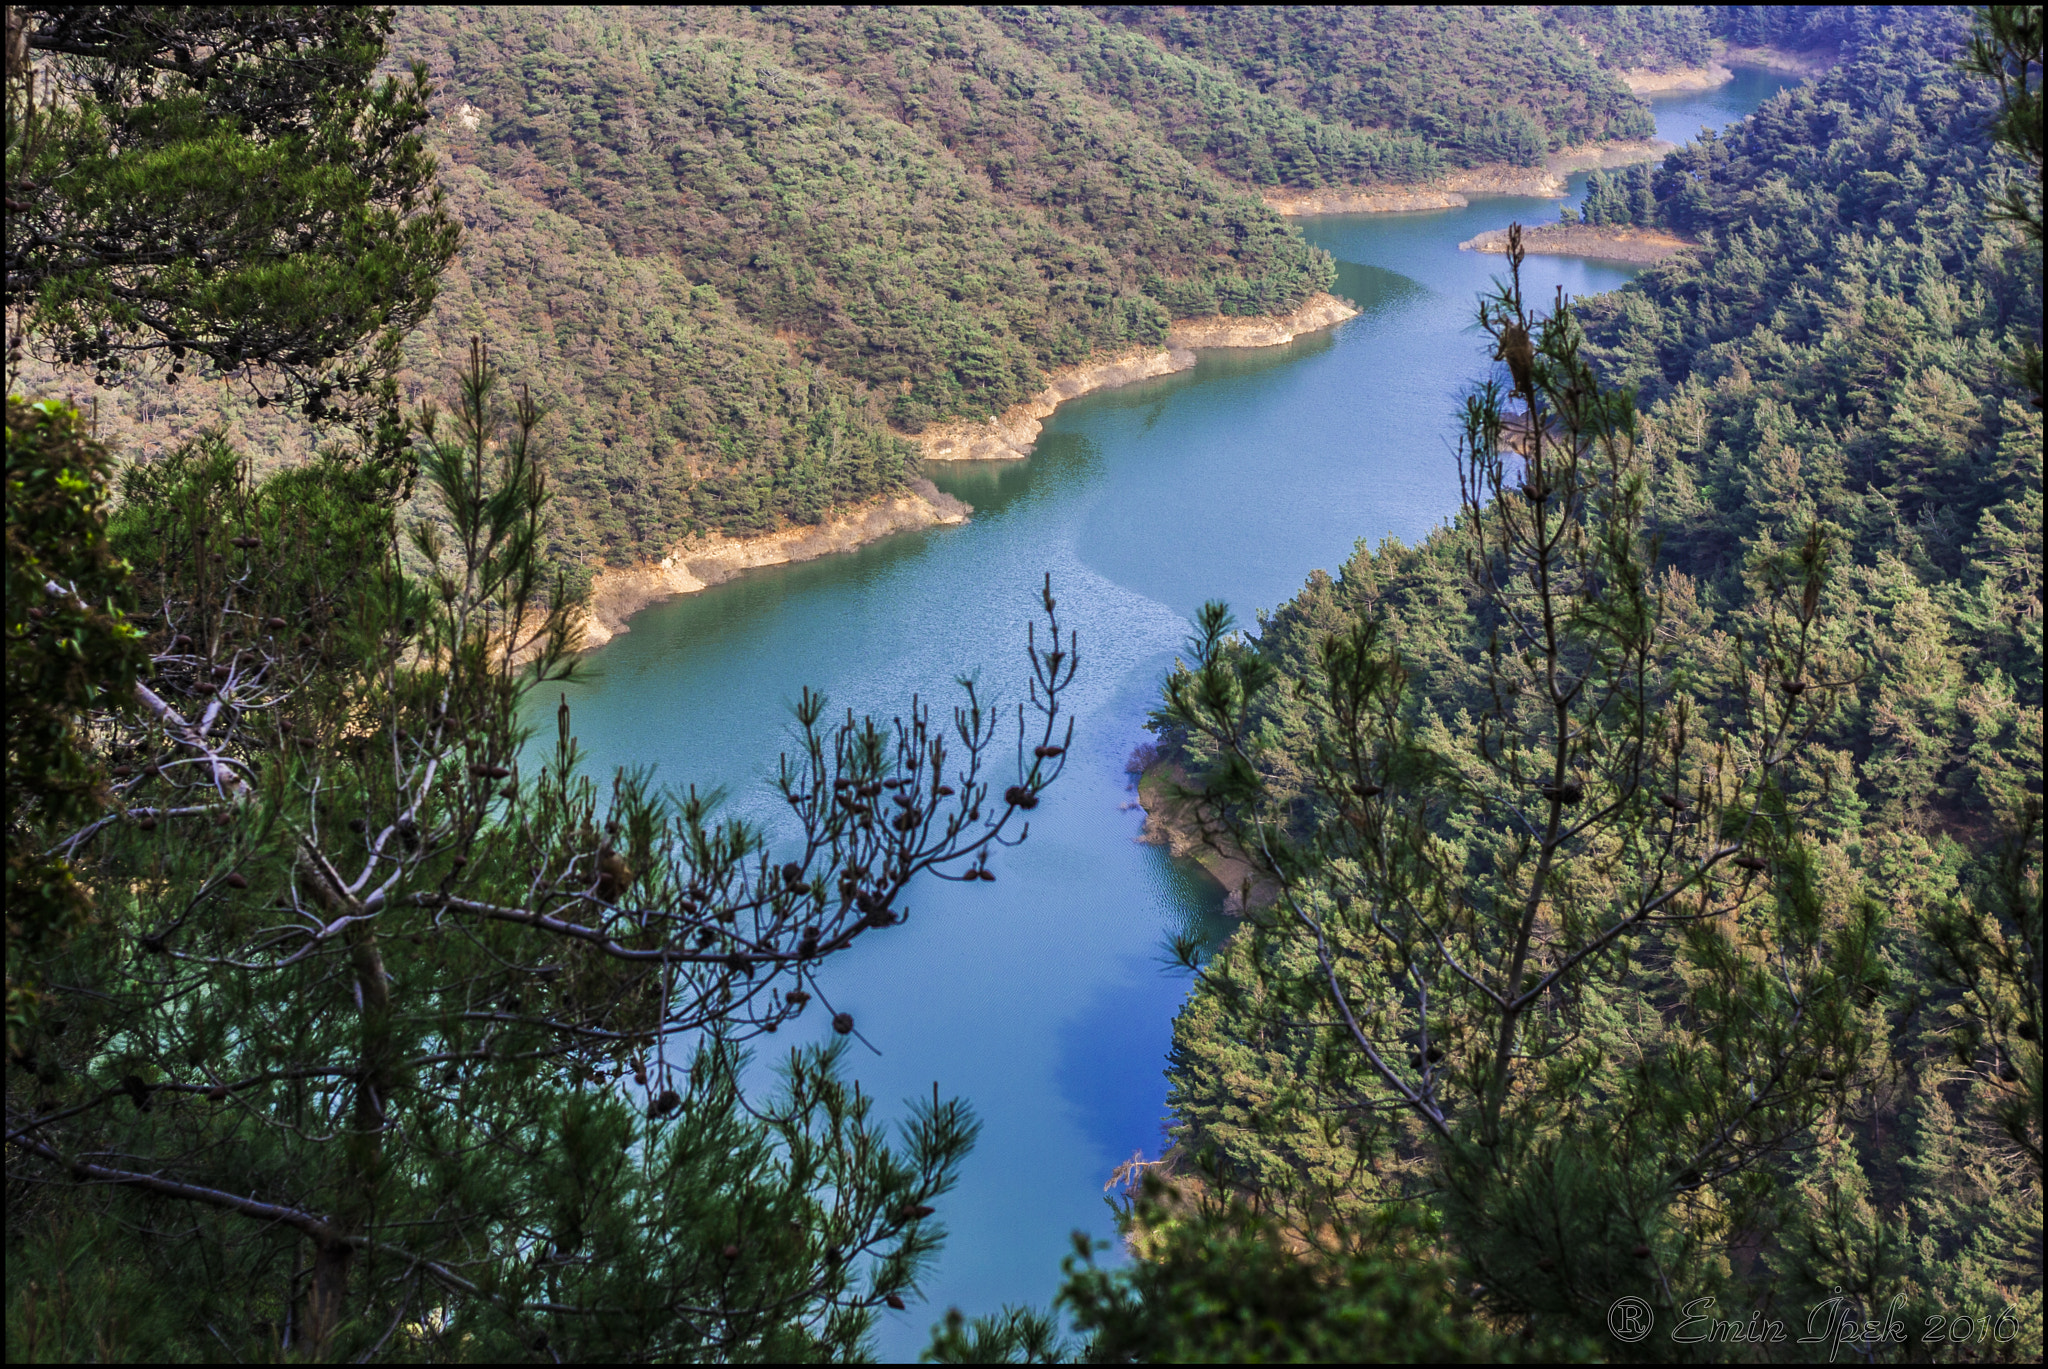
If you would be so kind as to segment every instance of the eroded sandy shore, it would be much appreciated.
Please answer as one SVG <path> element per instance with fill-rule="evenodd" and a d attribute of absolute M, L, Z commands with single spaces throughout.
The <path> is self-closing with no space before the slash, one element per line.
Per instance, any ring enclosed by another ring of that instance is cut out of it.
<path fill-rule="evenodd" d="M 1140 841 L 1165 846 L 1174 857 L 1191 857 L 1225 889 L 1224 914 L 1234 917 L 1277 901 L 1278 887 L 1262 874 L 1219 831 L 1205 831 L 1191 804 L 1177 795 L 1189 778 L 1176 765 L 1156 761 L 1138 778 L 1139 805 L 1147 815 Z"/>
<path fill-rule="evenodd" d="M 809 527 L 794 527 L 754 537 L 703 536 L 680 542 L 659 561 L 599 571 L 581 619 L 583 649 L 595 649 L 627 631 L 627 619 L 643 608 L 676 595 L 694 593 L 751 568 L 805 561 L 858 546 L 901 531 L 966 521 L 972 509 L 921 479 L 907 492 Z M 1194 348 L 1274 346 L 1353 317 L 1358 310 L 1336 296 L 1317 294 L 1291 315 L 1244 317 L 1218 316 L 1173 324 L 1164 349 L 1144 349 L 1060 370 L 1041 393 L 987 422 L 934 425 L 916 436 L 905 435 L 930 460 L 1010 459 L 1027 455 L 1042 429 L 1042 423 L 1062 402 L 1094 391 L 1184 370 L 1195 364 Z"/>
<path fill-rule="evenodd" d="M 1617 73 L 1632 92 L 1639 95 L 1696 92 L 1719 88 L 1733 79 L 1732 70 L 1718 62 L 1712 62 L 1704 68 L 1681 68 L 1669 71 L 1655 71 L 1647 69 L 1623 69 Z"/>
<path fill-rule="evenodd" d="M 1458 170 L 1427 184 L 1356 189 L 1336 188 L 1311 191 L 1271 189 L 1261 193 L 1266 204 L 1282 216 L 1409 211 L 1466 207 L 1472 195 L 1506 195 L 1559 198 L 1566 194 L 1566 177 L 1575 172 L 1618 167 L 1659 160 L 1676 146 L 1660 139 L 1610 141 L 1552 154 L 1541 169 L 1497 163 Z"/>
<path fill-rule="evenodd" d="M 1192 858 L 1210 878 L 1223 886 L 1223 912 L 1236 919 L 1249 908 L 1265 908 L 1280 896 L 1280 887 L 1245 860 L 1245 854 L 1217 829 L 1205 832 L 1192 804 L 1179 794 L 1188 784 L 1188 775 L 1175 764 L 1156 759 L 1139 778 L 1139 805 L 1145 814 L 1145 830 L 1138 835 L 1141 842 L 1167 848 L 1167 855 Z"/>
<path fill-rule="evenodd" d="M 582 619 L 584 649 L 594 649 L 626 631 L 626 620 L 643 608 L 676 595 L 696 592 L 753 568 L 806 561 L 835 552 L 846 551 L 897 532 L 968 521 L 970 506 L 940 491 L 928 481 L 919 480 L 910 490 L 864 507 L 847 510 L 822 524 L 787 529 L 754 537 L 705 536 L 681 541 L 661 561 L 603 570 L 595 577 Z"/>
<path fill-rule="evenodd" d="M 983 423 L 957 422 L 932 426 L 907 439 L 919 445 L 926 459 L 949 461 L 1014 459 L 1028 455 L 1047 419 L 1062 402 L 1099 390 L 1192 368 L 1197 348 L 1274 346 L 1285 344 L 1306 333 L 1332 326 L 1358 313 L 1352 305 L 1329 294 L 1317 294 L 1292 314 L 1281 316 L 1215 316 L 1172 324 L 1164 349 L 1136 349 L 1116 357 L 1056 370 L 1045 390 Z"/>
<path fill-rule="evenodd" d="M 1746 47 L 1727 45 L 1718 60 L 1726 64 L 1758 68 L 1779 74 L 1808 79 L 1818 76 L 1832 67 L 1840 60 L 1839 52 L 1822 49 L 1800 52 L 1763 47 Z"/>

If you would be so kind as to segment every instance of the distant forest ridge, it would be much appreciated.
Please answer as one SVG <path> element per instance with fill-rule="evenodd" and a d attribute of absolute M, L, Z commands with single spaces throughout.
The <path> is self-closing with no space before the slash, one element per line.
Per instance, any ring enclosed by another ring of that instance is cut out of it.
<path fill-rule="evenodd" d="M 435 6 L 399 9 L 390 63 L 426 62 L 435 82 L 441 175 L 468 233 L 431 319 L 409 342 L 411 399 L 439 396 L 473 334 L 555 414 L 545 431 L 555 497 L 550 553 L 586 571 L 659 556 L 692 532 L 743 534 L 810 522 L 905 486 L 917 473 L 912 435 L 934 421 L 991 416 L 1042 388 L 1050 369 L 1162 339 L 1173 319 L 1289 312 L 1333 280 L 1333 265 L 1261 201 L 1258 191 L 1417 182 L 1479 162 L 1533 165 L 1564 146 L 1651 133 L 1650 114 L 1615 72 L 1701 65 L 1717 40 L 1812 49 L 1848 31 L 1856 11 L 1837 7 L 1379 7 L 1226 9 L 994 7 L 810 8 Z M 171 442 L 217 420 L 277 460 L 307 445 L 278 418 L 153 390 L 145 381 L 124 395 L 110 435 Z"/>

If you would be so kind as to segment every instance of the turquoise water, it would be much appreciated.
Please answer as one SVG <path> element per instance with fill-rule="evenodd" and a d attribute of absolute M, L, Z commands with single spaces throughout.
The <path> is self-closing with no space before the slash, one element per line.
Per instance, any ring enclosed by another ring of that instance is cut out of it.
<path fill-rule="evenodd" d="M 1780 90 L 1798 83 L 1785 77 L 1755 68 L 1733 68 L 1733 79 L 1723 86 L 1708 92 L 1650 97 L 1648 101 L 1656 121 L 1658 137 L 1681 144 L 1695 139 L 1703 128 L 1718 130 L 1727 124 L 1744 118 Z"/>
<path fill-rule="evenodd" d="M 964 671 L 1013 704 L 1023 696 L 1025 627 L 1049 570 L 1064 623 L 1080 631 L 1081 674 L 1069 699 L 1078 723 L 1069 771 L 1035 815 L 1028 843 L 995 859 L 997 883 L 913 887 L 908 923 L 872 934 L 824 972 L 830 995 L 881 1053 L 854 1056 L 854 1074 L 887 1107 L 938 1088 L 971 1099 L 983 1122 L 981 1140 L 941 1213 L 951 1235 L 922 1305 L 886 1318 L 883 1357 L 911 1359 L 948 1304 L 973 1312 L 1050 1299 L 1072 1229 L 1114 1234 L 1102 1189 L 1117 1162 L 1160 1150 L 1166 1045 L 1188 981 L 1162 968 L 1162 945 L 1175 930 L 1221 931 L 1221 891 L 1192 865 L 1141 843 L 1124 764 L 1198 605 L 1222 597 L 1245 620 L 1293 595 L 1313 568 L 1335 572 L 1360 540 L 1418 539 L 1456 510 L 1455 413 L 1462 393 L 1490 367 L 1473 306 L 1503 259 L 1458 251 L 1458 242 L 1514 219 L 1554 221 L 1559 201 L 1499 197 L 1459 210 L 1301 220 L 1304 233 L 1339 259 L 1338 292 L 1359 304 L 1359 318 L 1283 348 L 1204 352 L 1193 370 L 1088 397 L 1060 408 L 1028 461 L 936 467 L 932 478 L 977 510 L 970 524 L 898 536 L 842 556 L 750 573 L 721 587 L 650 608 L 590 661 L 591 678 L 569 692 L 577 731 L 598 775 L 620 765 L 652 765 L 663 783 L 728 786 L 731 808 L 770 825 L 784 818 L 766 782 L 793 729 L 788 706 L 806 683 L 859 712 L 902 713 L 915 692 L 946 708 Z M 1746 74 L 1726 90 L 1654 101 L 1661 136 L 1678 139 L 1742 114 L 1783 83 Z M 1524 280 L 1532 301 L 1613 289 L 1632 273 L 1613 264 L 1531 257 Z"/>

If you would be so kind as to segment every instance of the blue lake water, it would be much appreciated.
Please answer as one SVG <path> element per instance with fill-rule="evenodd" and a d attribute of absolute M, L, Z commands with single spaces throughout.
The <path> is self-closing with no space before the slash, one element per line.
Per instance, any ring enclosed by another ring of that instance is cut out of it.
<path fill-rule="evenodd" d="M 626 634 L 590 658 L 591 678 L 569 691 L 577 731 L 598 775 L 620 765 L 652 765 L 663 783 L 728 786 L 732 809 L 771 825 L 784 817 L 766 781 L 793 730 L 788 706 L 806 683 L 859 712 L 899 715 L 915 693 L 949 709 L 964 671 L 1013 704 L 1024 694 L 1024 631 L 1049 570 L 1064 623 L 1080 631 L 1081 674 L 1069 700 L 1078 723 L 1069 770 L 1035 815 L 1028 843 L 995 859 L 996 884 L 916 886 L 907 924 L 871 935 L 823 972 L 828 991 L 880 1051 L 853 1056 L 853 1073 L 886 1110 L 938 1088 L 971 1100 L 984 1126 L 959 1188 L 940 1207 L 950 1238 L 920 1305 L 885 1319 L 879 1347 L 884 1358 L 912 1358 L 948 1304 L 973 1313 L 1051 1298 L 1072 1229 L 1113 1235 L 1103 1187 L 1120 1160 L 1160 1151 L 1166 1046 L 1188 981 L 1161 968 L 1163 942 L 1178 928 L 1220 929 L 1221 891 L 1192 864 L 1140 843 L 1125 764 L 1196 607 L 1220 597 L 1245 621 L 1293 595 L 1313 568 L 1335 572 L 1361 540 L 1418 539 L 1454 512 L 1459 491 L 1452 449 L 1460 398 L 1492 365 L 1473 314 L 1503 258 L 1458 251 L 1458 242 L 1511 221 L 1554 222 L 1560 201 L 1494 197 L 1459 210 L 1301 219 L 1303 232 L 1340 262 L 1336 291 L 1360 306 L 1357 319 L 1282 348 L 1203 352 L 1196 368 L 1063 405 L 1028 461 L 936 467 L 934 480 L 976 508 L 970 524 L 905 535 L 822 561 L 764 570 L 642 612 Z M 1747 71 L 1722 90 L 1653 100 L 1660 135 L 1678 142 L 1745 114 L 1786 82 Z M 1614 289 L 1633 272 L 1612 264 L 1532 256 L 1523 274 L 1531 301 Z"/>

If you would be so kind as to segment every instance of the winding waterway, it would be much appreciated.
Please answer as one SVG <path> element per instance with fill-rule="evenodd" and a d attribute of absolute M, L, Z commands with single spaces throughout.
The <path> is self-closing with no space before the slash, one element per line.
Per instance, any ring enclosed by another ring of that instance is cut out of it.
<path fill-rule="evenodd" d="M 886 1113 L 933 1088 L 970 1099 L 983 1122 L 979 1143 L 941 1212 L 950 1235 L 922 1305 L 886 1318 L 879 1347 L 885 1360 L 912 1358 L 948 1304 L 974 1313 L 1051 1298 L 1072 1229 L 1112 1235 L 1102 1190 L 1113 1166 L 1136 1153 L 1158 1154 L 1165 1109 L 1164 1056 L 1188 980 L 1162 968 L 1162 943 L 1178 928 L 1221 929 L 1221 891 L 1193 865 L 1142 843 L 1124 764 L 1197 606 L 1224 598 L 1244 621 L 1293 595 L 1313 568 L 1336 572 L 1360 540 L 1419 539 L 1455 511 L 1458 492 L 1452 445 L 1460 396 L 1490 365 L 1473 306 L 1504 260 L 1458 250 L 1458 242 L 1511 221 L 1554 222 L 1558 201 L 1495 197 L 1458 210 L 1302 219 L 1303 232 L 1339 260 L 1337 291 L 1362 311 L 1337 329 L 1273 349 L 1204 352 L 1194 370 L 1090 396 L 1060 408 L 1028 461 L 935 468 L 936 483 L 976 507 L 971 523 L 899 536 L 845 555 L 765 570 L 643 611 L 626 634 L 589 658 L 590 678 L 569 691 L 577 732 L 599 776 L 620 765 L 652 766 L 662 783 L 727 786 L 731 809 L 770 825 L 785 820 L 766 781 L 793 728 L 788 706 L 805 683 L 858 712 L 899 715 L 915 693 L 949 709 L 964 671 L 1011 703 L 1023 697 L 1025 627 L 1049 570 L 1064 622 L 1080 631 L 1081 673 L 1069 699 L 1078 722 L 1069 770 L 1034 816 L 1028 843 L 996 859 L 997 883 L 914 886 L 908 924 L 872 935 L 824 971 L 833 998 L 881 1053 L 852 1056 L 853 1073 Z M 1660 136 L 1680 141 L 1741 116 L 1788 82 L 1743 71 L 1722 90 L 1653 99 Z M 1611 290 L 1634 272 L 1612 264 L 1532 256 L 1523 271 L 1531 300 Z"/>

